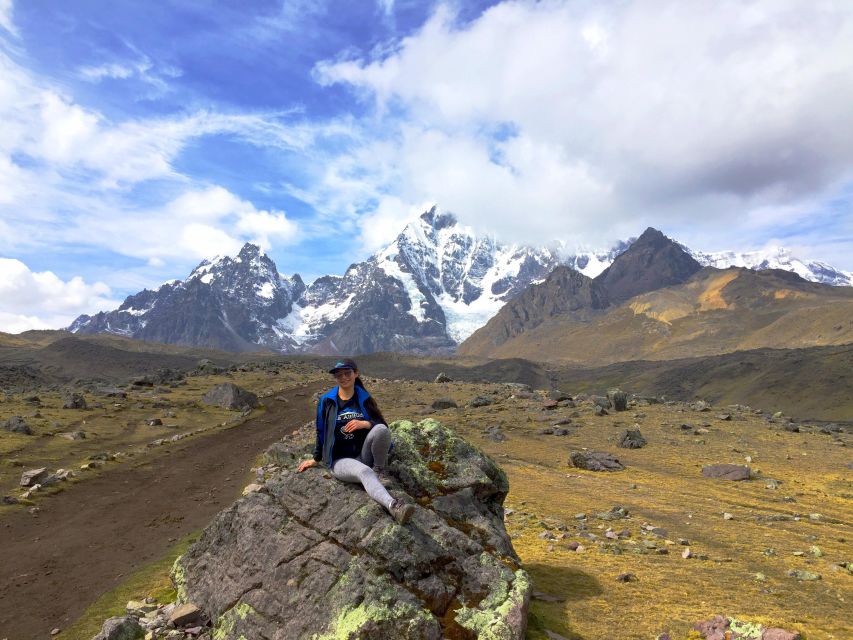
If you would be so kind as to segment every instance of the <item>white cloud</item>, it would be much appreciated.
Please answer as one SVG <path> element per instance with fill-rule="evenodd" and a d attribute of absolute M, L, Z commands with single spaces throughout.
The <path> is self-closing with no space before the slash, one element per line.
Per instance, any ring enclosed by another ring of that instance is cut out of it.
<path fill-rule="evenodd" d="M 17 36 L 18 33 L 13 20 L 13 15 L 14 11 L 13 0 L 0 0 L 0 29 L 4 29 L 11 34 Z"/>
<path fill-rule="evenodd" d="M 183 71 L 171 65 L 155 65 L 149 57 L 141 53 L 129 43 L 125 43 L 129 49 L 135 53 L 137 57 L 133 59 L 118 60 L 98 65 L 85 66 L 78 69 L 77 75 L 86 82 L 99 83 L 105 80 L 138 80 L 153 90 L 146 92 L 145 99 L 151 99 L 170 90 L 170 81 L 181 76 Z"/>
<path fill-rule="evenodd" d="M 105 78 L 116 79 L 126 79 L 138 74 L 143 74 L 151 68 L 151 62 L 146 60 L 141 62 L 124 64 L 116 62 L 102 65 L 84 67 L 79 70 L 79 74 L 83 79 L 95 82 L 99 82 Z"/>
<path fill-rule="evenodd" d="M 644 224 L 737 225 L 751 211 L 782 204 L 812 210 L 853 176 L 853 134 L 847 107 L 853 100 L 853 5 L 846 2 L 815 3 L 803 0 L 744 3 L 737 1 L 684 3 L 673 0 L 618 3 L 537 2 L 520 0 L 493 6 L 472 22 L 460 25 L 453 11 L 443 4 L 418 32 L 372 57 L 321 62 L 314 70 L 320 84 L 345 84 L 376 105 L 376 143 L 366 143 L 372 153 L 357 152 L 334 160 L 327 176 L 328 201 L 341 183 L 350 195 L 359 191 L 341 177 L 364 182 L 364 193 L 387 192 L 410 204 L 432 198 L 476 227 L 492 229 L 507 238 L 537 241 L 553 236 L 598 243 Z M 365 157 L 392 168 L 390 177 L 366 169 Z"/>
<path fill-rule="evenodd" d="M 22 261 L 0 257 L 0 331 L 16 333 L 29 329 L 58 328 L 66 326 L 82 313 L 92 313 L 102 308 L 114 308 L 120 302 L 111 298 L 110 288 L 102 282 L 87 284 L 78 276 L 64 282 L 51 271 L 33 272 Z"/>
<path fill-rule="evenodd" d="M 234 255 L 239 251 L 241 243 L 222 229 L 209 225 L 197 223 L 192 223 L 180 227 L 176 242 L 172 241 L 167 245 L 155 246 L 149 245 L 141 250 L 158 252 L 160 255 L 169 254 L 174 257 L 177 250 L 184 256 L 192 256 L 197 259 L 217 255 Z"/>
<path fill-rule="evenodd" d="M 394 240 L 408 223 L 414 220 L 421 214 L 432 207 L 433 203 L 426 202 L 413 206 L 394 196 L 386 196 L 381 198 L 373 211 L 362 216 L 359 222 L 361 248 L 364 253 L 371 254 L 384 247 Z"/>
<path fill-rule="evenodd" d="M 280 113 L 262 114 L 199 112 L 188 115 L 112 122 L 102 114 L 82 106 L 25 70 L 0 50 L 0 159 L 0 230 L 15 229 L 0 236 L 3 251 L 72 242 L 97 247 L 145 260 L 149 267 L 160 269 L 166 259 L 195 259 L 233 250 L 247 240 L 255 240 L 270 248 L 272 242 L 290 244 L 298 237 L 298 227 L 283 211 L 261 209 L 221 187 L 195 181 L 174 169 L 175 160 L 190 141 L 210 134 L 231 135 L 253 145 L 279 148 L 288 151 L 309 149 L 319 137 L 346 135 L 347 123 L 283 124 Z M 130 191 L 138 184 L 158 180 L 161 203 L 140 207 Z"/>
<path fill-rule="evenodd" d="M 283 212 L 275 211 L 247 211 L 241 213 L 236 225 L 236 229 L 253 242 L 266 249 L 271 247 L 270 238 L 276 238 L 283 243 L 291 243 L 297 235 L 298 228 L 296 224 L 287 218 Z"/>
<path fill-rule="evenodd" d="M 297 240 L 300 232 L 299 225 L 281 211 L 258 209 L 250 202 L 239 197 L 219 185 L 185 190 L 163 206 L 125 212 L 120 223 L 116 224 L 114 211 L 108 202 L 95 204 L 93 209 L 77 217 L 74 228 L 63 231 L 65 240 L 105 247 L 124 255 L 145 260 L 150 266 L 157 267 L 169 261 L 196 261 L 219 254 L 235 254 L 246 241 L 253 241 L 269 249 L 274 239 L 277 244 L 289 244 Z"/>
<path fill-rule="evenodd" d="M 232 114 L 204 111 L 170 117 L 134 119 L 114 123 L 98 112 L 85 108 L 50 85 L 34 77 L 0 50 L 0 120 L 4 123 L 0 136 L 0 157 L 23 153 L 49 164 L 52 170 L 59 172 L 90 171 L 94 173 L 95 186 L 102 189 L 126 188 L 152 179 L 184 179 L 174 168 L 174 161 L 190 141 L 209 135 L 230 134 L 251 144 L 289 149 L 306 149 L 320 137 L 344 135 L 347 126 L 334 123 L 315 125 L 300 123 L 285 125 L 280 120 L 284 113 L 256 114 Z"/>

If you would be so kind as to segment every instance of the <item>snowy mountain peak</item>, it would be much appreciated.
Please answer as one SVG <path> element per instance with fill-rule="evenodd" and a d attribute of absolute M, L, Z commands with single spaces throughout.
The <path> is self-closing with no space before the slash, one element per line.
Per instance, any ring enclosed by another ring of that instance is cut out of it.
<path fill-rule="evenodd" d="M 210 285 L 215 282 L 227 283 L 226 286 L 244 285 L 248 283 L 257 283 L 260 297 L 267 298 L 272 298 L 272 290 L 279 287 L 282 279 L 275 264 L 258 245 L 246 242 L 236 256 L 217 256 L 210 260 L 203 260 L 189 275 L 186 282 L 197 280 L 204 284 Z M 296 283 L 285 279 L 285 286 L 289 289 Z"/>
<path fill-rule="evenodd" d="M 793 272 L 809 281 L 838 286 L 853 286 L 853 273 L 837 269 L 823 262 L 798 258 L 789 250 L 784 247 L 776 245 L 771 245 L 761 250 L 745 252 L 726 251 L 718 252 L 704 252 L 687 249 L 690 254 L 703 266 L 710 266 L 718 268 L 739 267 L 758 270 L 771 269 L 779 269 Z"/>
<path fill-rule="evenodd" d="M 427 224 L 433 229 L 438 230 L 448 227 L 451 227 L 457 224 L 457 219 L 453 214 L 440 212 L 436 206 L 432 206 L 431 208 L 420 215 L 419 219 Z"/>
<path fill-rule="evenodd" d="M 175 280 L 128 297 L 118 309 L 76 319 L 70 330 L 83 333 L 110 332 L 146 340 L 240 350 L 264 347 L 286 352 L 307 351 L 354 354 L 385 350 L 436 352 L 451 350 L 494 316 L 502 306 L 533 284 L 541 282 L 559 265 L 566 265 L 591 278 L 598 276 L 637 239 L 620 242 L 607 251 L 581 251 L 567 256 L 565 250 L 502 244 L 490 235 L 479 235 L 451 214 L 432 207 L 402 229 L 393 242 L 363 262 L 351 265 L 343 275 L 322 276 L 307 286 L 297 273 L 290 278 L 280 275 L 274 262 L 256 244 L 246 243 L 235 256 L 219 256 L 201 262 L 184 281 Z M 822 262 L 800 260 L 783 247 L 770 247 L 761 251 L 704 253 L 683 248 L 702 265 L 724 268 L 733 266 L 794 271 L 807 280 L 837 285 L 853 285 L 853 273 L 837 270 Z"/>
<path fill-rule="evenodd" d="M 531 284 L 542 280 L 560 261 L 552 250 L 499 244 L 492 236 L 477 235 L 473 229 L 460 224 L 451 213 L 442 213 L 434 206 L 407 226 L 390 245 L 375 256 L 378 268 L 387 276 L 401 282 L 413 303 L 410 314 L 421 322 L 425 321 L 424 310 L 435 304 L 440 307 L 446 319 L 447 334 L 455 341 L 462 341 L 492 316 L 510 298 Z"/>

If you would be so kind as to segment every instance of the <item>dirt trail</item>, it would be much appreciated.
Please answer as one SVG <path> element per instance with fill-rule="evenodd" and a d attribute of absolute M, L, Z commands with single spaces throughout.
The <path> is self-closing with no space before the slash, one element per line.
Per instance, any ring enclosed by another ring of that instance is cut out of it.
<path fill-rule="evenodd" d="M 0 639 L 17 640 L 49 637 L 50 629 L 68 627 L 99 595 L 116 586 L 136 568 L 162 556 L 177 539 L 206 525 L 215 514 L 239 496 L 253 461 L 268 445 L 310 419 L 313 414 L 311 395 L 320 385 L 292 389 L 281 393 L 289 402 L 269 400 L 266 412 L 236 427 L 170 444 L 144 461 L 125 462 L 38 503 L 40 510 L 35 516 L 24 510 L 0 516 Z"/>

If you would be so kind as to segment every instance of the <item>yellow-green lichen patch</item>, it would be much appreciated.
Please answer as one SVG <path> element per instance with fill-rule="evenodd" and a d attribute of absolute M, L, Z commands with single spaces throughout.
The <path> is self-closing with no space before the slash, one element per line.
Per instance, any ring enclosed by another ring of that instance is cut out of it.
<path fill-rule="evenodd" d="M 312 636 L 313 640 L 347 640 L 358 637 L 361 630 L 370 623 L 380 623 L 384 621 L 397 621 L 401 627 L 406 626 L 413 630 L 433 619 L 430 613 L 411 604 L 403 602 L 397 602 L 392 605 L 372 602 L 345 608 L 338 616 L 325 634 Z M 403 637 L 410 637 L 406 632 L 402 630 Z"/>
<path fill-rule="evenodd" d="M 477 638 L 481 640 L 513 640 L 517 634 L 517 630 L 512 629 L 507 622 L 513 609 L 522 607 L 525 599 L 528 595 L 531 587 L 529 578 L 524 570 L 517 570 L 511 585 L 502 580 L 495 584 L 485 599 L 476 607 L 471 608 L 464 606 L 455 613 L 455 621 L 462 627 L 476 634 Z"/>
<path fill-rule="evenodd" d="M 239 603 L 224 613 L 217 620 L 213 632 L 213 640 L 226 640 L 231 637 L 235 626 L 239 620 L 245 620 L 249 615 L 253 615 L 257 612 L 249 605 L 244 603 Z M 241 634 L 236 640 L 245 640 L 245 637 Z"/>
<path fill-rule="evenodd" d="M 429 495 L 441 494 L 461 488 L 453 483 L 458 480 L 463 480 L 463 486 L 479 483 L 494 484 L 499 490 L 508 491 L 508 479 L 495 462 L 475 449 L 472 445 L 458 436 L 454 430 L 428 417 L 416 424 L 408 420 L 395 421 L 390 426 L 397 449 L 392 459 L 401 459 L 405 468 L 400 470 L 410 477 Z M 464 465 L 459 462 L 475 459 L 483 462 L 475 465 Z"/>
<path fill-rule="evenodd" d="M 763 626 L 760 624 L 742 621 L 731 617 L 729 620 L 730 625 L 729 628 L 736 634 L 738 638 L 749 639 L 760 639 L 763 633 Z"/>
<path fill-rule="evenodd" d="M 184 569 L 181 563 L 183 556 L 181 555 L 176 558 L 169 573 L 177 594 L 177 602 L 182 603 L 187 601 L 186 583 Z"/>

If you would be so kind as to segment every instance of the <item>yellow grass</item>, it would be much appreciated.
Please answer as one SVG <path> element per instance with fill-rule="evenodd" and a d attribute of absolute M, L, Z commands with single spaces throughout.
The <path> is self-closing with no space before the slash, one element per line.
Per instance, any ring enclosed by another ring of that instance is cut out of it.
<path fill-rule="evenodd" d="M 462 408 L 433 414 L 493 457 L 510 477 L 507 529 L 536 590 L 564 598 L 563 602 L 532 601 L 528 639 L 541 640 L 547 629 L 573 639 L 650 638 L 667 629 L 677 638 L 686 638 L 692 623 L 720 613 L 754 622 L 802 631 L 807 640 L 853 638 L 848 613 L 853 594 L 853 577 L 838 565 L 853 560 L 850 550 L 853 486 L 848 467 L 850 449 L 833 442 L 853 443 L 848 436 L 785 432 L 746 411 L 739 420 L 724 421 L 716 417 L 725 408 L 703 413 L 659 405 L 635 407 L 626 412 L 594 418 L 588 405 L 541 412 L 541 399 L 509 399 L 505 386 L 485 384 L 367 381 L 388 419 L 416 419 L 434 398 L 452 396 Z M 168 566 L 176 550 L 91 606 L 84 620 L 62 634 L 66 638 L 91 638 L 93 628 L 130 599 L 159 593 L 168 598 Z M 618 473 L 594 473 L 568 467 L 568 452 L 585 448 L 614 452 L 628 469 Z M 756 479 L 736 483 L 702 478 L 701 466 L 716 462 L 746 463 L 747 456 Z M 586 530 L 602 538 L 607 527 L 630 531 L 630 538 L 604 546 L 579 536 L 577 513 L 586 513 Z M 650 444 L 641 450 L 616 449 L 615 436 L 636 422 Z M 575 434 L 563 437 L 535 434 L 536 430 L 577 411 Z M 186 414 L 199 395 L 219 379 L 193 379 L 180 393 Z M 493 406 L 464 409 L 467 400 L 497 390 L 502 400 Z M 233 381 L 261 392 L 272 390 L 270 378 L 245 376 Z M 608 522 L 595 517 L 619 504 L 629 510 L 629 519 Z M 791 568 L 820 573 L 822 580 L 802 583 L 786 575 Z M 482 429 L 499 423 L 509 439 L 499 444 L 485 438 Z M 679 538 L 687 538 L 691 551 L 709 559 L 682 559 Z M 565 523 L 564 539 L 551 541 L 538 537 L 546 529 L 557 535 L 556 523 Z M 638 553 L 644 541 L 653 541 L 670 554 Z M 645 523 L 668 530 L 663 539 L 642 532 Z M 698 434 L 680 429 L 682 422 L 698 427 L 707 421 L 708 433 Z M 638 581 L 621 583 L 614 578 L 624 572 L 635 573 Z M 215 423 L 221 416 L 200 411 L 196 417 Z M 565 545 L 579 541 L 587 550 L 574 553 Z M 60 446 L 56 438 L 38 438 L 44 445 Z M 777 489 L 764 488 L 769 477 L 781 483 Z M 797 520 L 773 521 L 778 516 L 797 516 Z M 9 465 L 2 464 L 0 474 L 8 474 Z M 819 546 L 820 558 L 810 551 Z"/>
<path fill-rule="evenodd" d="M 578 407 L 577 434 L 564 437 L 534 434 L 550 422 L 539 422 L 541 400 L 507 400 L 491 407 L 443 411 L 434 416 L 455 428 L 495 458 L 509 475 L 511 489 L 505 505 L 515 511 L 506 521 L 516 550 L 533 578 L 536 590 L 566 598 L 562 604 L 533 600 L 529 639 L 545 638 L 545 628 L 570 638 L 653 638 L 663 630 L 672 630 L 674 639 L 686 637 L 692 623 L 720 614 L 803 632 L 808 640 L 853 638 L 849 616 L 844 614 L 853 600 L 853 577 L 837 564 L 853 560 L 850 550 L 853 486 L 847 467 L 850 449 L 834 444 L 828 435 L 785 432 L 754 415 L 728 422 L 715 418 L 721 409 L 700 413 L 660 405 L 641 407 L 603 417 L 593 417 L 590 406 Z M 421 385 L 423 392 L 406 384 L 376 392 L 382 398 L 400 398 L 400 410 L 416 412 L 418 402 L 449 394 L 461 403 L 500 385 Z M 567 466 L 568 451 L 583 448 L 613 452 L 628 468 L 618 473 L 594 473 Z M 746 464 L 747 455 L 756 479 L 740 483 L 702 478 L 701 466 L 718 462 Z M 602 537 L 607 527 L 630 530 L 631 537 L 619 543 L 620 556 L 578 535 L 576 513 L 587 513 L 587 530 Z M 637 422 L 649 443 L 643 450 L 616 449 L 616 434 Z M 569 527 L 561 541 L 540 540 L 543 521 L 559 521 Z M 629 509 L 630 519 L 610 522 L 594 518 L 617 504 Z M 501 422 L 508 440 L 499 444 L 485 438 L 483 428 Z M 800 582 L 785 575 L 792 568 L 820 573 L 821 581 Z M 655 540 L 669 555 L 635 554 L 645 540 Z M 708 434 L 696 435 L 679 427 L 683 423 L 710 423 Z M 707 560 L 681 558 L 680 538 L 688 539 L 692 554 L 708 555 Z M 643 522 L 668 530 L 666 539 L 641 533 Z M 622 584 L 614 579 L 623 572 L 635 573 L 639 580 Z M 565 546 L 575 540 L 587 549 L 578 554 Z M 768 517 L 797 515 L 798 521 L 769 521 Z M 764 488 L 769 477 L 781 482 L 778 489 Z M 559 409 L 555 415 L 569 416 L 575 409 Z M 810 554 L 811 546 L 820 547 L 821 558 Z M 822 514 L 819 521 L 809 519 L 811 513 Z M 725 511 L 735 518 L 724 520 Z"/>

